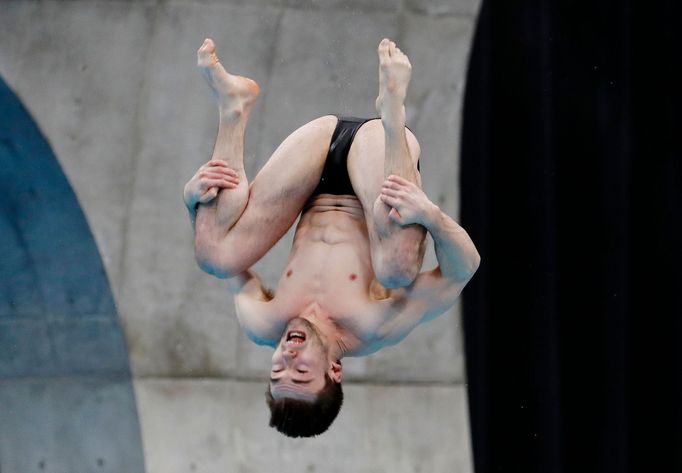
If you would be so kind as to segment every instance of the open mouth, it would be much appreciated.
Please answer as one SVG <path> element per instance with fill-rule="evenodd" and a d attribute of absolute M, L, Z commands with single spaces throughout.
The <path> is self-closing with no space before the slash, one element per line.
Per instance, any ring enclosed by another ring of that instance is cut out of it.
<path fill-rule="evenodd" d="M 287 336 L 286 341 L 294 343 L 301 344 L 306 341 L 306 336 L 304 332 L 295 330 L 294 330 L 287 332 Z"/>

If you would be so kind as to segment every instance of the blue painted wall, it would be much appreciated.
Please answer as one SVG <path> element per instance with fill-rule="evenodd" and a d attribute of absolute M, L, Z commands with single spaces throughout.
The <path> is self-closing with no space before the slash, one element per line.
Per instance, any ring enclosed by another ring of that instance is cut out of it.
<path fill-rule="evenodd" d="M 141 440 L 125 340 L 119 323 L 113 298 L 97 247 L 77 199 L 48 143 L 29 114 L 9 87 L 0 78 L 0 473 L 51 472 L 140 472 L 144 470 Z"/>

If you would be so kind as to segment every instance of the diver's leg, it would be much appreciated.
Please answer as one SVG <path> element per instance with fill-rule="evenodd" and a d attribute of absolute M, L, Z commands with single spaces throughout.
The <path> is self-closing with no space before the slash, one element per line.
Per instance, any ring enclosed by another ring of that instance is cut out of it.
<path fill-rule="evenodd" d="M 220 120 L 218 134 L 211 162 L 223 161 L 238 174 L 237 188 L 225 188 L 210 202 L 198 205 L 195 227 L 195 249 L 198 262 L 203 270 L 221 277 L 229 277 L 247 269 L 263 256 L 291 226 L 318 182 L 336 121 L 336 117 L 322 117 L 303 126 L 290 135 L 277 149 L 249 187 L 245 176 L 243 158 L 244 136 L 249 114 L 259 92 L 259 86 L 251 79 L 228 74 L 220 63 L 215 53 L 215 46 L 211 40 L 206 40 L 198 52 L 198 63 L 218 99 Z"/>
<path fill-rule="evenodd" d="M 418 225 L 401 226 L 388 218 L 392 209 L 379 199 L 382 183 L 391 174 L 398 175 L 418 185 L 422 184 L 417 167 L 420 149 L 415 136 L 405 128 L 405 111 L 404 102 L 410 78 L 411 66 L 407 57 L 391 41 L 383 40 L 378 49 L 380 68 L 380 89 L 376 104 L 377 109 L 381 116 L 381 121 L 370 121 L 360 128 L 351 147 L 348 163 L 349 171 L 354 188 L 364 208 L 369 233 L 373 268 L 380 283 L 387 287 L 399 287 L 409 285 L 420 271 L 424 251 L 425 229 Z"/>
<path fill-rule="evenodd" d="M 210 226 L 223 230 L 231 228 L 245 208 L 248 200 L 248 184 L 244 169 L 243 154 L 245 130 L 251 110 L 258 96 L 260 89 L 257 83 L 249 78 L 233 75 L 226 72 L 215 53 L 215 45 L 211 39 L 206 39 L 198 51 L 198 65 L 218 101 L 219 121 L 218 132 L 211 160 L 201 168 L 205 177 L 219 178 L 221 174 L 225 174 L 224 168 L 229 168 L 237 174 L 238 186 L 218 194 L 218 198 L 198 208 L 198 227 L 203 232 L 208 231 Z M 217 194 L 219 188 L 213 187 L 208 190 L 211 195 Z"/>

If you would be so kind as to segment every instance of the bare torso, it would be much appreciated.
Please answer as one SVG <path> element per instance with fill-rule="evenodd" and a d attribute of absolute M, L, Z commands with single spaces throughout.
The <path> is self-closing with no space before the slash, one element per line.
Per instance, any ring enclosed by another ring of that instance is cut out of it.
<path fill-rule="evenodd" d="M 336 326 L 346 349 L 347 356 L 371 353 L 384 346 L 377 336 L 380 327 L 385 320 L 388 292 L 377 283 L 372 267 L 366 222 L 360 202 L 355 196 L 322 194 L 311 199 L 304 209 L 297 227 L 288 263 L 278 283 L 275 298 L 271 301 L 277 308 L 283 323 L 310 311 L 317 317 L 323 317 Z"/>

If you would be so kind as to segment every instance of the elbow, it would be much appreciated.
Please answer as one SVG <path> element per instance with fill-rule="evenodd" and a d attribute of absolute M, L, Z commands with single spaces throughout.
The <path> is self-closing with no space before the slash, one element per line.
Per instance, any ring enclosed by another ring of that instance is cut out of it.
<path fill-rule="evenodd" d="M 480 266 L 481 261 L 481 257 L 477 250 L 474 249 L 470 264 L 471 277 L 472 276 L 473 276 Z"/>
<path fill-rule="evenodd" d="M 467 281 L 471 279 L 474 275 L 478 269 L 480 265 L 481 259 L 480 255 L 476 249 L 474 249 L 467 261 L 466 267 L 464 269 L 464 273 L 461 279 Z"/>

